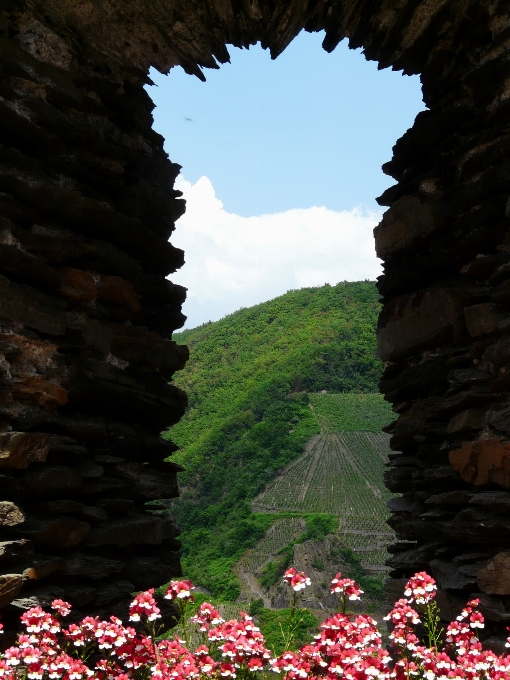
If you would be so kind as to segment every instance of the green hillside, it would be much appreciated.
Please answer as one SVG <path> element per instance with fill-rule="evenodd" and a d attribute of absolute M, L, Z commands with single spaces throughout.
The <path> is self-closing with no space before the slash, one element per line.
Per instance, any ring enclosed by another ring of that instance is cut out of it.
<path fill-rule="evenodd" d="M 224 600 L 233 600 L 239 594 L 239 582 L 230 569 L 247 548 L 254 546 L 265 534 L 276 516 L 252 513 L 251 503 L 279 473 L 303 453 L 306 444 L 319 429 L 308 394 L 325 391 L 336 393 L 376 393 L 381 366 L 375 351 L 375 328 L 379 308 L 377 291 L 373 282 L 356 282 L 292 291 L 274 300 L 235 313 L 221 320 L 173 336 L 179 342 L 190 346 L 191 357 L 188 367 L 177 376 L 176 383 L 189 394 L 190 404 L 187 414 L 168 434 L 182 449 L 173 458 L 187 469 L 180 477 L 182 495 L 172 508 L 183 531 L 183 563 L 186 574 Z M 314 410 L 325 395 L 312 397 Z"/>

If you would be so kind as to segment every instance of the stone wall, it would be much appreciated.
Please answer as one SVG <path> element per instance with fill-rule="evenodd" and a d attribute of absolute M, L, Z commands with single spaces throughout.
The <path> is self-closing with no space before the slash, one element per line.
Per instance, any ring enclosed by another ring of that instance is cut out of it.
<path fill-rule="evenodd" d="M 166 243 L 183 206 L 172 186 L 179 168 L 166 160 L 160 137 L 151 131 L 151 104 L 143 89 L 151 65 L 165 72 L 177 63 L 194 75 L 228 60 L 227 43 L 245 48 L 259 40 L 277 57 L 300 30 L 326 30 L 324 48 L 330 51 L 345 37 L 379 65 L 421 75 L 426 109 L 394 147 L 394 157 L 383 169 L 398 181 L 378 200 L 389 208 L 376 231 L 376 246 L 386 268 L 378 284 L 384 303 L 378 334 L 380 354 L 387 364 L 381 387 L 398 416 L 390 428 L 394 453 L 387 475 L 388 488 L 404 495 L 393 502 L 391 523 L 401 541 L 391 548 L 392 592 L 397 593 L 403 579 L 417 569 L 431 569 L 440 583 L 442 612 L 448 616 L 472 593 L 479 593 L 490 623 L 486 634 L 496 636 L 510 618 L 510 408 L 510 385 L 510 133 L 510 12 L 504 0 L 162 0 L 158 2 L 94 0 L 6 0 L 0 20 L 2 58 L 0 192 L 3 237 L 0 254 L 5 387 L 4 398 L 4 557 L 4 604 L 20 608 L 41 585 L 54 583 L 88 610 L 110 604 L 132 585 L 142 587 L 142 574 L 161 583 L 163 551 L 175 548 L 176 529 L 165 515 L 143 514 L 144 501 L 175 495 L 175 466 L 165 476 L 158 471 L 172 447 L 158 439 L 158 432 L 181 416 L 185 397 L 166 382 L 187 356 L 168 339 L 181 322 L 183 291 L 163 279 L 182 263 L 182 254 Z"/>
<path fill-rule="evenodd" d="M 0 94 L 0 415 L 0 607 L 6 607 L 2 620 L 15 619 L 24 608 L 61 596 L 83 612 L 112 613 L 136 590 L 161 585 L 180 572 L 178 531 L 163 503 L 148 507 L 147 502 L 176 497 L 178 465 L 164 461 L 176 448 L 158 434 L 181 417 L 186 405 L 186 396 L 170 383 L 173 373 L 184 366 L 189 353 L 170 339 L 173 331 L 185 321 L 180 309 L 186 292 L 164 278 L 183 264 L 183 253 L 167 242 L 185 205 L 172 185 L 180 167 L 169 162 L 160 136 L 151 130 L 153 105 L 143 89 L 144 73 L 133 73 L 128 79 L 113 71 L 99 54 L 62 39 L 28 13 L 0 14 L 1 89 Z"/>

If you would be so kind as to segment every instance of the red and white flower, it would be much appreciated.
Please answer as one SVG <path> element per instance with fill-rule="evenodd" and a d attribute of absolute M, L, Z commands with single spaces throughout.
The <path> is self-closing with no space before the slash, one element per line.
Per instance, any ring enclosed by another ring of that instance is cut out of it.
<path fill-rule="evenodd" d="M 291 567 L 284 573 L 283 580 L 291 586 L 294 591 L 299 591 L 312 584 L 311 583 L 310 578 L 303 572 L 299 572 L 295 570 L 295 568 Z"/>

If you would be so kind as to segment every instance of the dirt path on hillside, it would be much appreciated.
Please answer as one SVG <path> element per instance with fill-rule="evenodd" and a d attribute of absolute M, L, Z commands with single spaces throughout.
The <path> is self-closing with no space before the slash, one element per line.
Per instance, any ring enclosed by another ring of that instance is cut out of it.
<path fill-rule="evenodd" d="M 252 600 L 262 599 L 265 608 L 271 608 L 271 601 L 262 590 L 254 574 L 249 572 L 239 571 L 238 575 L 245 587 L 245 592 L 248 596 L 248 602 Z"/>

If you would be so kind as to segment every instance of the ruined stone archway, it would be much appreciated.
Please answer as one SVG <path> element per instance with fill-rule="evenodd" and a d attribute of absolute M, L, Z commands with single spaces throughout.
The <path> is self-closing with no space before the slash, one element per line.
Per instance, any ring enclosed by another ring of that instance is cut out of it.
<path fill-rule="evenodd" d="M 150 65 L 164 71 L 177 64 L 202 78 L 201 69 L 228 60 L 227 44 L 245 47 L 260 40 L 276 57 L 300 30 L 326 30 L 325 49 L 332 50 L 344 36 L 382 66 L 421 74 L 427 111 L 419 114 L 413 127 L 398 141 L 385 171 L 398 181 L 379 200 L 389 208 L 376 231 L 377 251 L 386 263 L 379 287 L 384 303 L 378 336 L 381 356 L 388 363 L 381 386 L 399 416 L 391 431 L 394 456 L 387 477 L 388 488 L 405 495 L 394 502 L 392 525 L 404 542 L 391 547 L 394 584 L 417 569 L 432 569 L 442 589 L 441 603 L 447 615 L 469 593 L 478 592 L 493 629 L 510 618 L 510 523 L 505 513 L 510 506 L 509 380 L 510 228 L 510 144 L 506 125 L 510 108 L 510 14 L 505 2 L 470 0 L 198 0 L 194 3 L 173 0 L 116 2 L 103 0 L 5 0 L 0 12 L 1 89 L 0 94 L 0 332 L 1 407 L 0 604 L 14 615 L 33 602 L 60 594 L 85 611 L 106 611 L 122 605 L 131 590 L 159 584 L 178 571 L 176 529 L 167 515 L 147 513 L 144 502 L 176 494 L 176 466 L 163 462 L 173 448 L 158 437 L 160 431 L 183 415 L 185 396 L 166 382 L 186 361 L 186 351 L 168 339 L 180 324 L 184 291 L 163 278 L 183 263 L 183 253 L 166 243 L 184 204 L 172 187 L 179 168 L 167 159 L 160 136 L 151 130 L 151 101 L 143 89 Z"/>

